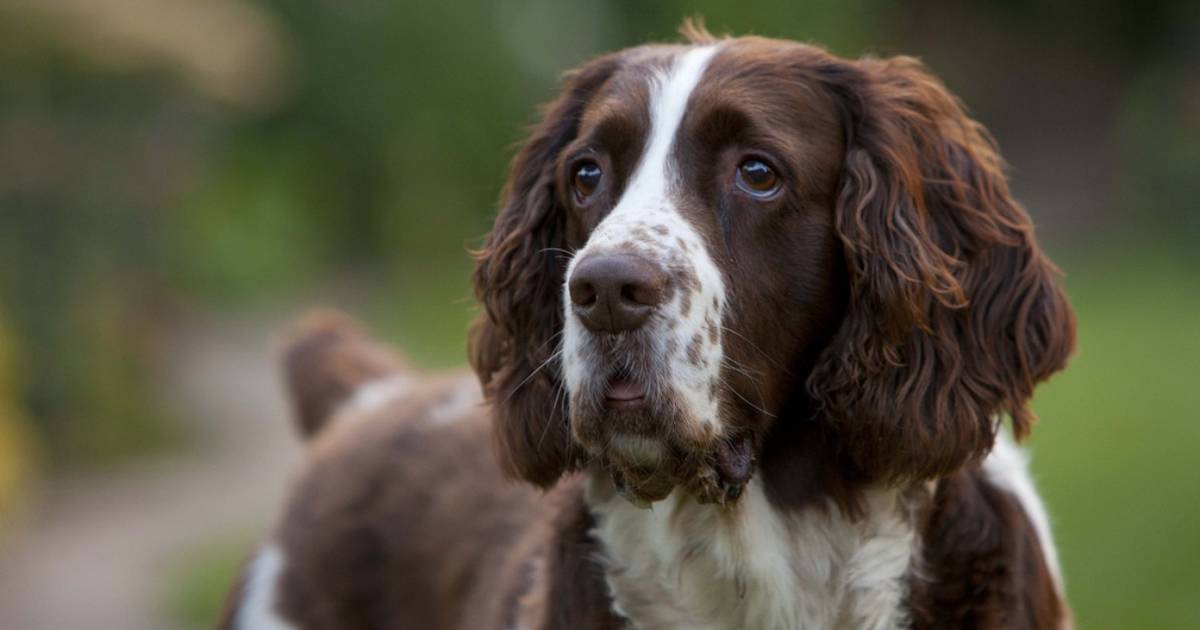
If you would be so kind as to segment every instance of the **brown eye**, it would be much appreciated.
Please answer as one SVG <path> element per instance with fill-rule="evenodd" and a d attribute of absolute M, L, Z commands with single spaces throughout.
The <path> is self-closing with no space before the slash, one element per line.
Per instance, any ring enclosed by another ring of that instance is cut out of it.
<path fill-rule="evenodd" d="M 739 188 L 754 197 L 763 198 L 773 195 L 779 188 L 779 179 L 775 171 L 763 161 L 754 158 L 743 161 L 737 169 L 736 182 Z"/>
<path fill-rule="evenodd" d="M 594 193 L 600 184 L 602 176 L 602 171 L 599 165 L 594 162 L 584 162 L 578 166 L 573 179 L 573 184 L 576 196 L 579 201 L 584 201 Z"/>

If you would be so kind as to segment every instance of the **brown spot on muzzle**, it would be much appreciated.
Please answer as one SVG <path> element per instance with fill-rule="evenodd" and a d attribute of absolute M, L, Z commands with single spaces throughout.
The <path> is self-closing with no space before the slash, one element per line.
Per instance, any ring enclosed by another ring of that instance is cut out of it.
<path fill-rule="evenodd" d="M 719 328 L 715 322 L 711 314 L 706 315 L 703 329 L 712 344 L 717 344 L 719 341 Z"/>
<path fill-rule="evenodd" d="M 680 313 L 683 318 L 687 318 L 690 314 L 692 309 L 692 292 L 688 290 L 684 290 L 680 302 Z"/>
<path fill-rule="evenodd" d="M 695 334 L 689 343 L 687 350 L 687 357 L 689 362 L 693 365 L 698 367 L 703 365 L 704 361 L 701 354 L 702 351 L 703 339 L 700 334 Z"/>
<path fill-rule="evenodd" d="M 690 314 L 693 304 L 693 295 L 699 291 L 700 283 L 697 275 L 690 264 L 680 261 L 670 266 L 673 279 L 672 286 L 677 285 L 682 292 L 680 307 L 680 315 L 685 318 Z M 677 260 L 682 257 L 675 257 Z"/>
<path fill-rule="evenodd" d="M 699 290 L 701 286 L 699 279 L 693 267 L 689 263 L 673 265 L 672 271 L 679 286 L 686 290 L 695 292 Z"/>

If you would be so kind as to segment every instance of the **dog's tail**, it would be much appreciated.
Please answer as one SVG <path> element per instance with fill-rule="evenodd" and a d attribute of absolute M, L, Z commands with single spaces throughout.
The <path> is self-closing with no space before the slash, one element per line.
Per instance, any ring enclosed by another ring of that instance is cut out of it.
<path fill-rule="evenodd" d="M 317 311 L 305 315 L 295 324 L 284 345 L 282 359 L 284 380 L 298 430 L 306 440 L 317 434 L 340 408 L 363 384 L 410 371 L 407 362 L 393 351 L 370 339 L 356 321 L 346 315 L 332 311 Z"/>

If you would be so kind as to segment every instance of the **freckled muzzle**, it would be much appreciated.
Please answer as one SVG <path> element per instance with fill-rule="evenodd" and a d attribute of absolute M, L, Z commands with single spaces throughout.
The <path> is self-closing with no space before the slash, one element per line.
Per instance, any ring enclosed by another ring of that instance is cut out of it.
<path fill-rule="evenodd" d="M 572 435 L 590 456 L 593 464 L 608 473 L 619 491 L 635 505 L 647 506 L 681 487 L 703 502 L 724 503 L 737 499 L 751 472 L 750 450 L 745 442 L 722 435 L 719 413 L 720 305 L 712 275 L 703 282 L 693 258 L 700 248 L 696 240 L 646 239 L 620 247 L 584 248 L 569 269 L 563 351 Z M 638 233 L 656 233 L 651 227 Z"/>

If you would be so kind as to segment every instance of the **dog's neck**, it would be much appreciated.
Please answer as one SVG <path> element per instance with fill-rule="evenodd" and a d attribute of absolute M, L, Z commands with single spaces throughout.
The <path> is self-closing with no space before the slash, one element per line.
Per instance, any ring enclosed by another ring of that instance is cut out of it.
<path fill-rule="evenodd" d="M 590 475 L 586 500 L 596 522 L 594 535 L 604 548 L 607 580 L 614 599 L 614 610 L 642 629 L 668 628 L 727 629 L 890 628 L 903 626 L 907 576 L 917 547 L 912 518 L 897 490 L 869 490 L 863 493 L 860 516 L 850 519 L 831 500 L 801 508 L 779 509 L 768 500 L 762 481 L 755 477 L 733 506 L 702 505 L 678 490 L 649 509 L 637 508 L 619 495 L 607 475 L 597 472 Z"/>

